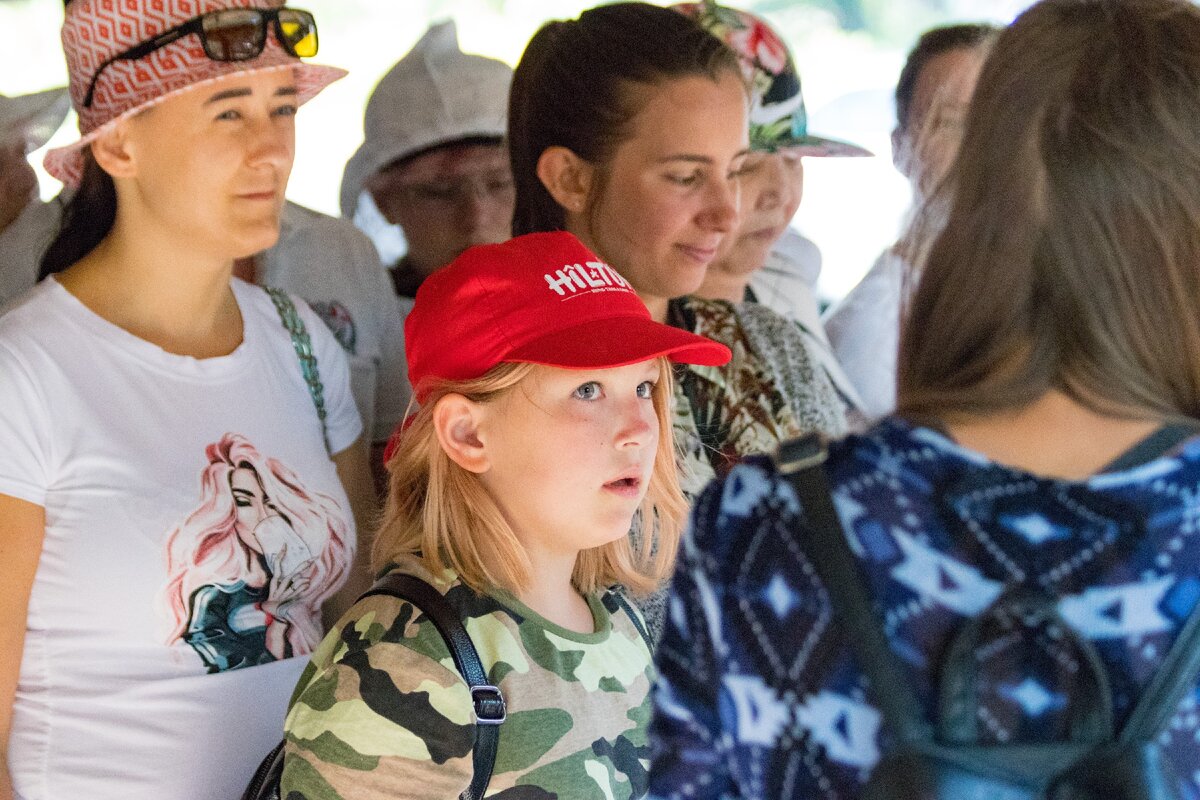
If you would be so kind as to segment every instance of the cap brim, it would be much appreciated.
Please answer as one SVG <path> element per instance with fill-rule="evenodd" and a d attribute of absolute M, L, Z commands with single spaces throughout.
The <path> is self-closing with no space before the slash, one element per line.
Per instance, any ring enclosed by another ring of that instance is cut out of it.
<path fill-rule="evenodd" d="M 808 136 L 777 140 L 772 143 L 774 149 L 785 148 L 796 151 L 801 155 L 807 157 L 873 157 L 874 153 L 860 146 L 841 140 L 809 135 Z"/>
<path fill-rule="evenodd" d="M 545 365 L 571 369 L 601 369 L 619 367 L 665 356 L 677 363 L 716 366 L 724 365 L 731 359 L 731 352 L 726 346 L 704 337 L 643 318 L 624 316 L 591 321 L 553 332 L 525 344 L 508 354 L 504 360 Z"/>
<path fill-rule="evenodd" d="M 297 84 L 297 104 L 302 105 L 314 97 L 328 85 L 348 74 L 345 69 L 303 62 L 289 56 L 284 62 L 274 62 L 265 55 L 255 62 L 207 62 L 207 74 L 196 75 L 196 80 L 128 110 L 69 145 L 48 151 L 42 163 L 49 174 L 71 187 L 77 186 L 82 177 L 83 162 L 82 153 L 84 148 L 121 119 L 127 118 L 178 95 L 235 75 L 295 69 Z M 245 66 L 249 64 L 262 64 L 259 66 Z"/>

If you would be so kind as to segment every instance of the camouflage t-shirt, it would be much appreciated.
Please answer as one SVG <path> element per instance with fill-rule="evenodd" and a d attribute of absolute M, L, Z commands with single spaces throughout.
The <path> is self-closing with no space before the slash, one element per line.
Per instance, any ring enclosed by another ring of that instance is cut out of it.
<path fill-rule="evenodd" d="M 298 684 L 286 722 L 286 755 L 281 796 L 287 800 L 457 798 L 472 779 L 473 707 L 467 685 L 456 669 L 446 644 L 430 620 L 409 604 L 388 596 L 371 596 L 354 605 L 321 643 Z M 462 616 L 491 681 L 506 697 L 508 718 L 500 727 L 497 759 L 486 797 L 509 799 L 623 800 L 643 797 L 647 789 L 649 691 L 655 675 L 650 653 L 629 616 L 608 595 L 588 597 L 596 632 L 580 635 L 549 622 L 509 595 L 479 596 L 450 574 L 439 582 L 412 560 L 397 568 L 423 578 L 439 589 Z"/>

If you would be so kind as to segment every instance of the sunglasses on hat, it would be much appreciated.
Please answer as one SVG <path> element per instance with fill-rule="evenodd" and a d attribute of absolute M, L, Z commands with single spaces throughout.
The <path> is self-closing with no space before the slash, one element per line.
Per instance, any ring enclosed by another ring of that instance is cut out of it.
<path fill-rule="evenodd" d="M 187 21 L 104 61 L 93 75 L 83 106 L 90 108 L 98 78 L 106 67 L 118 60 L 138 60 L 192 33 L 197 33 L 207 57 L 215 61 L 232 62 L 254 59 L 262 53 L 266 43 L 268 24 L 273 26 L 277 40 L 286 52 L 295 57 L 310 57 L 316 55 L 318 48 L 317 28 L 313 15 L 307 11 L 289 8 L 265 9 L 239 8 L 213 11 Z"/>

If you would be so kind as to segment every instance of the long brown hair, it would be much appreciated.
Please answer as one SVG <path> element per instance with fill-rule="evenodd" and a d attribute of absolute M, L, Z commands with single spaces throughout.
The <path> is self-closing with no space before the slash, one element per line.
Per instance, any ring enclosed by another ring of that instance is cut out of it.
<path fill-rule="evenodd" d="M 471 588 L 480 592 L 496 587 L 517 594 L 533 580 L 522 545 L 477 476 L 454 463 L 441 448 L 433 425 L 433 411 L 439 399 L 454 392 L 479 403 L 493 402 L 514 389 L 535 370 L 547 368 L 528 364 L 503 363 L 476 380 L 441 382 L 432 388 L 389 461 L 389 494 L 372 551 L 372 570 L 379 572 L 402 555 L 417 556 L 432 574 L 441 575 L 448 566 Z M 639 596 L 650 593 L 671 573 L 687 506 L 678 483 L 670 407 L 672 394 L 670 361 L 661 358 L 660 377 L 652 393 L 659 429 L 658 446 L 645 500 L 640 511 L 643 529 L 652 528 L 655 535 L 644 535 L 636 552 L 628 535 L 578 554 L 572 582 L 580 592 L 590 593 L 619 583 Z"/>
<path fill-rule="evenodd" d="M 916 418 L 981 415 L 1022 407 L 1056 389 L 1098 413 L 1140 416 L 1200 416 L 1200 191 L 1200 11 L 1184 0 L 1042 0 L 1000 35 L 980 75 L 958 157 L 930 207 L 939 217 L 901 338 L 898 381 L 900 413 Z"/>

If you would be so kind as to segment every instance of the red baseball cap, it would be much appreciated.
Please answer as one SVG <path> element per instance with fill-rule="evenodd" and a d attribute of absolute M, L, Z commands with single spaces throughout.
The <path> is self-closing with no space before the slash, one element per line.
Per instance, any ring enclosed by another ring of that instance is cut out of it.
<path fill-rule="evenodd" d="M 431 378 L 467 380 L 479 377 L 503 362 L 522 362 L 573 369 L 600 369 L 622 366 L 664 356 L 676 362 L 715 366 L 727 363 L 732 355 L 727 347 L 709 339 L 655 321 L 629 283 L 567 232 L 521 235 L 501 244 L 474 246 L 422 282 L 404 326 L 410 379 L 419 403 L 427 397 Z"/>

